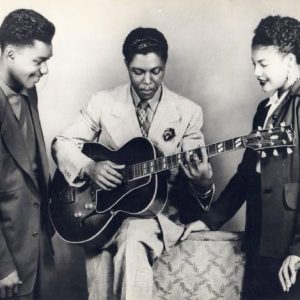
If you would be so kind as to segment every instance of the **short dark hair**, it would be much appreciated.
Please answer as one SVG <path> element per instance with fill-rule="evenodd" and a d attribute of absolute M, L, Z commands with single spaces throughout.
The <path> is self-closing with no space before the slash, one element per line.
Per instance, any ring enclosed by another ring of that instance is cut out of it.
<path fill-rule="evenodd" d="M 8 14 L 4 19 L 0 28 L 0 43 L 2 51 L 8 44 L 19 46 L 33 45 L 35 39 L 37 40 L 50 44 L 55 33 L 55 28 L 54 24 L 47 20 L 45 17 L 33 10 L 27 9 L 17 9 Z"/>
<path fill-rule="evenodd" d="M 168 45 L 167 41 L 165 37 L 161 32 L 154 28 L 148 28 L 138 27 L 130 32 L 126 38 L 123 45 L 123 54 L 127 63 L 130 63 L 136 54 L 147 54 L 153 52 L 160 56 L 165 64 L 168 57 Z"/>
<path fill-rule="evenodd" d="M 276 46 L 280 52 L 285 53 L 293 53 L 297 59 L 298 64 L 300 61 L 300 25 L 299 21 L 293 18 L 289 17 L 282 17 L 278 15 L 274 16 L 269 16 L 261 20 L 254 32 L 254 36 L 252 40 L 252 47 L 259 46 Z"/>

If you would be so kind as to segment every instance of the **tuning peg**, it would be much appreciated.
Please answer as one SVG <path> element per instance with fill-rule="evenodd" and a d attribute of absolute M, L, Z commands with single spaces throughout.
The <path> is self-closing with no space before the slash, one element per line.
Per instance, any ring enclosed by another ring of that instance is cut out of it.
<path fill-rule="evenodd" d="M 280 125 L 282 127 L 284 127 L 286 125 L 285 122 L 281 122 Z"/>
<path fill-rule="evenodd" d="M 291 148 L 287 148 L 287 154 L 289 154 L 293 153 L 293 149 Z"/>
<path fill-rule="evenodd" d="M 267 155 L 265 151 L 261 151 L 261 157 L 263 158 L 267 157 Z"/>
<path fill-rule="evenodd" d="M 273 129 L 272 131 L 273 128 L 273 125 L 271 124 L 270 123 L 268 133 L 272 133 Z"/>
<path fill-rule="evenodd" d="M 278 156 L 279 155 L 277 150 L 275 148 L 273 151 L 273 155 L 276 156 Z"/>

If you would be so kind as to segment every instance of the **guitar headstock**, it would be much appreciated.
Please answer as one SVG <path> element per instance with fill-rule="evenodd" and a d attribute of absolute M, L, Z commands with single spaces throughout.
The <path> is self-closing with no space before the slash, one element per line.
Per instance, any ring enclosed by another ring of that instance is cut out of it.
<path fill-rule="evenodd" d="M 277 148 L 286 148 L 288 154 L 292 153 L 292 147 L 296 146 L 294 145 L 295 136 L 294 131 L 291 125 L 286 125 L 282 123 L 277 127 L 272 127 L 272 126 L 268 129 L 263 129 L 259 127 L 258 129 L 253 131 L 248 135 L 244 137 L 244 144 L 245 146 L 257 151 L 260 151 L 268 149 L 274 149 L 273 153 L 274 157 L 278 155 Z M 262 157 L 266 156 L 265 152 L 262 152 Z"/>

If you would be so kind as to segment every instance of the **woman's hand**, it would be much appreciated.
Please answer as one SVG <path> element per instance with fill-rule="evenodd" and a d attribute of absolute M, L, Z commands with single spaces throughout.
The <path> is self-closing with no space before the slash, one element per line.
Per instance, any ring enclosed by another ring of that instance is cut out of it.
<path fill-rule="evenodd" d="M 206 231 L 210 230 L 207 225 L 203 222 L 199 220 L 194 222 L 193 222 L 186 225 L 185 228 L 184 232 L 181 238 L 181 241 L 185 240 L 188 237 L 191 232 L 202 231 Z"/>
<path fill-rule="evenodd" d="M 289 255 L 283 262 L 281 267 L 279 271 L 279 279 L 283 289 L 283 291 L 289 292 L 289 290 L 294 283 L 295 285 L 297 272 L 298 270 L 298 265 L 296 269 L 296 264 L 300 261 L 300 257 L 295 255 Z"/>

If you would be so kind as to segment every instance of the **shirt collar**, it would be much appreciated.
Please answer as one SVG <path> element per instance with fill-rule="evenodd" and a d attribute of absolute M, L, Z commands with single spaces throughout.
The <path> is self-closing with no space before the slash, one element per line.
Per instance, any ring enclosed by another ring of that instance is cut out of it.
<path fill-rule="evenodd" d="M 149 101 L 148 99 L 148 103 L 150 107 L 154 112 L 161 98 L 162 92 L 162 87 L 161 85 L 153 97 Z M 131 92 L 135 107 L 137 107 L 141 101 L 139 97 L 133 87 L 131 85 Z"/>
<path fill-rule="evenodd" d="M 16 92 L 12 89 L 0 78 L 0 87 L 2 90 L 4 94 L 8 99 L 14 96 L 18 95 L 22 95 L 28 97 L 28 93 L 27 89 L 23 88 L 19 93 Z"/>
<path fill-rule="evenodd" d="M 267 102 L 266 107 L 274 105 L 276 105 L 282 101 L 285 97 L 288 94 L 289 90 L 285 91 L 279 98 L 278 95 L 278 90 L 276 90 L 274 94 L 271 96 L 270 97 L 268 103 Z"/>

